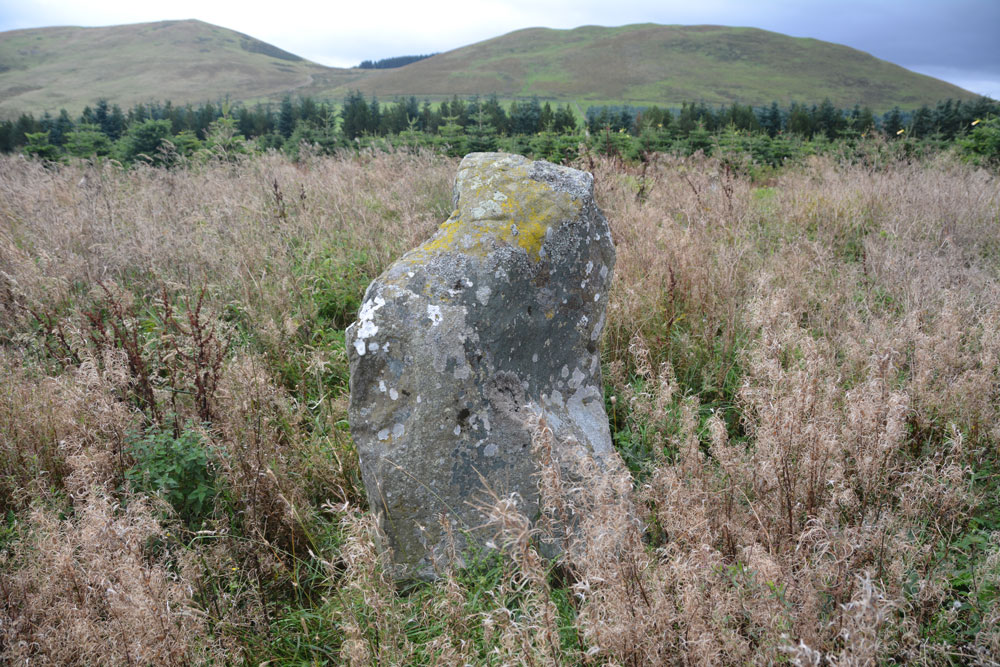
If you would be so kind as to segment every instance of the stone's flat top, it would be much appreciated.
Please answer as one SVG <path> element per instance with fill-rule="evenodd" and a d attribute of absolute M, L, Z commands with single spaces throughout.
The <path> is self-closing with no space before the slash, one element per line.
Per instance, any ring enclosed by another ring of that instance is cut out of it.
<path fill-rule="evenodd" d="M 467 544 L 487 541 L 477 531 L 484 519 L 474 507 L 487 486 L 498 493 L 519 493 L 528 516 L 537 510 L 537 462 L 532 456 L 529 420 L 542 414 L 555 433 L 558 445 L 586 451 L 602 462 L 614 456 L 602 392 L 599 344 L 615 258 L 608 224 L 592 200 L 593 178 L 584 172 L 502 153 L 475 153 L 464 158 L 457 173 L 453 214 L 428 241 L 401 257 L 368 287 L 357 320 L 346 332 L 351 374 L 350 422 L 369 499 L 394 560 L 394 577 L 432 577 L 436 566 L 451 553 L 447 532 L 457 536 L 459 553 Z M 441 516 L 447 517 L 451 531 L 442 530 Z"/>
<path fill-rule="evenodd" d="M 522 248 L 532 261 L 538 262 L 546 235 L 553 225 L 578 216 L 584 200 L 592 197 L 593 179 L 589 173 L 544 162 L 533 162 L 522 156 L 499 153 L 474 153 L 465 157 L 459 167 L 453 202 L 455 210 L 434 236 L 410 255 L 410 261 L 422 261 L 430 254 L 442 251 L 459 251 L 467 254 L 486 255 L 500 244 Z"/>

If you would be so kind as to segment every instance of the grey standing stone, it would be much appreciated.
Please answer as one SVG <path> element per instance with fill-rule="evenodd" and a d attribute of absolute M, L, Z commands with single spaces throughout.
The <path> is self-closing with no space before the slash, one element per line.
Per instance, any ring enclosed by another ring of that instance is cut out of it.
<path fill-rule="evenodd" d="M 504 153 L 473 153 L 462 159 L 455 185 L 454 212 L 428 241 L 401 257 L 367 288 L 358 319 L 347 331 L 351 391 L 349 419 L 369 500 L 393 556 L 393 574 L 397 579 L 430 578 L 449 555 L 449 534 L 455 538 L 459 555 L 472 542 L 481 545 L 490 537 L 481 530 L 483 518 L 474 505 L 483 498 L 483 481 L 502 496 L 516 491 L 529 518 L 537 513 L 537 461 L 532 457 L 529 416 L 542 413 L 563 448 L 586 449 L 602 465 L 616 460 L 603 401 L 599 343 L 615 259 L 609 225 L 593 201 L 593 178 L 589 173 Z"/>

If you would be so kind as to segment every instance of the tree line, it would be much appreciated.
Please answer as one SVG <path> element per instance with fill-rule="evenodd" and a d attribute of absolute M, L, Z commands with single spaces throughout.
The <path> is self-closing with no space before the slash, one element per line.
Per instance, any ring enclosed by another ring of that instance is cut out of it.
<path fill-rule="evenodd" d="M 207 102 L 199 106 L 164 103 L 137 104 L 126 110 L 103 99 L 74 118 L 63 109 L 57 116 L 46 112 L 39 119 L 28 113 L 0 123 L 0 152 L 19 151 L 44 158 L 107 156 L 126 162 L 141 159 L 160 162 L 201 152 L 229 154 L 279 148 L 296 158 L 303 145 L 322 151 L 379 144 L 425 146 L 458 155 L 477 150 L 506 150 L 558 161 L 573 159 L 580 145 L 632 159 L 655 150 L 687 154 L 723 146 L 748 152 L 755 161 L 774 166 L 811 148 L 808 144 L 846 140 L 879 134 L 888 138 L 931 142 L 943 146 L 995 127 L 990 118 L 1000 115 L 1000 104 L 985 97 L 970 103 L 949 99 L 908 112 L 896 108 L 879 116 L 867 107 L 839 108 L 828 100 L 812 105 L 797 103 L 756 107 L 736 103 L 714 107 L 701 103 L 683 103 L 679 109 L 629 106 L 591 106 L 580 119 L 569 104 L 557 105 L 534 98 L 502 102 L 495 96 L 448 99 L 434 104 L 408 96 L 386 104 L 353 91 L 339 104 L 306 97 L 285 97 L 280 103 L 248 105 Z"/>
<path fill-rule="evenodd" d="M 398 68 L 437 55 L 437 53 L 431 53 L 433 54 L 403 56 L 393 57 L 376 60 L 363 60 L 357 67 L 360 69 L 385 69 Z"/>
<path fill-rule="evenodd" d="M 996 101 L 983 97 L 973 102 L 949 99 L 941 101 L 933 107 L 925 105 L 914 111 L 904 111 L 897 107 L 878 117 L 869 107 L 857 105 L 850 109 L 837 108 L 828 98 L 818 105 L 793 102 L 785 109 L 775 102 L 763 108 L 736 103 L 713 108 L 703 103 L 684 103 L 676 113 L 656 107 L 611 106 L 591 107 L 586 112 L 587 127 L 592 133 L 608 126 L 613 131 L 623 130 L 636 135 L 646 126 L 673 126 L 678 134 L 688 134 L 701 126 L 711 134 L 729 127 L 750 132 L 762 132 L 774 137 L 783 133 L 794 134 L 807 139 L 822 136 L 829 140 L 875 131 L 894 136 L 906 135 L 922 139 L 934 137 L 950 142 L 968 129 L 975 120 L 998 114 L 1000 107 Z"/>

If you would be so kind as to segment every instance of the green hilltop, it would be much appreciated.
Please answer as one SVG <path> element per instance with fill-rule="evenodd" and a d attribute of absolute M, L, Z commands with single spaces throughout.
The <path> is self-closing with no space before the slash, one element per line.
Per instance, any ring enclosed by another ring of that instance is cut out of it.
<path fill-rule="evenodd" d="M 678 105 L 684 101 L 755 104 L 830 101 L 839 106 L 867 105 L 878 111 L 897 106 L 910 108 L 948 98 L 975 99 L 973 93 L 845 46 L 750 28 L 642 24 L 617 27 L 586 26 L 570 30 L 523 29 L 390 70 L 341 69 L 322 66 L 240 33 L 193 19 L 97 28 L 58 27 L 0 32 L 0 117 L 64 108 L 74 113 L 103 97 L 125 106 L 141 102 L 169 100 L 176 104 L 227 98 L 234 101 L 276 100 L 288 94 L 340 99 L 353 90 L 387 99 L 407 95 L 433 99 L 495 93 L 503 98 L 533 96 L 585 105 L 611 103 Z"/>
<path fill-rule="evenodd" d="M 972 99 L 977 96 L 956 86 L 909 70 L 848 47 L 814 39 L 798 38 L 758 29 L 715 26 L 670 26 L 643 24 L 613 28 L 589 26 L 568 30 L 529 28 L 458 49 L 353 84 L 364 92 L 382 95 L 422 94 L 445 95 L 495 92 L 504 97 L 536 95 L 557 100 L 679 105 L 684 101 L 703 101 L 710 104 L 737 102 L 758 105 L 774 102 L 818 102 L 828 97 L 836 106 L 868 105 L 880 111 L 898 105 L 907 109 L 947 98 Z"/>
<path fill-rule="evenodd" d="M 24 112 L 58 111 L 62 107 L 75 114 L 102 97 L 126 107 L 139 103 L 170 100 L 175 103 L 196 103 L 228 97 L 235 101 L 276 98 L 312 84 L 314 76 L 322 75 L 325 82 L 336 81 L 336 72 L 342 72 L 346 82 L 354 76 L 352 70 L 336 70 L 314 63 L 244 34 L 196 20 L 185 20 L 91 28 L 56 27 L 0 32 L 0 117 L 9 117 Z"/>

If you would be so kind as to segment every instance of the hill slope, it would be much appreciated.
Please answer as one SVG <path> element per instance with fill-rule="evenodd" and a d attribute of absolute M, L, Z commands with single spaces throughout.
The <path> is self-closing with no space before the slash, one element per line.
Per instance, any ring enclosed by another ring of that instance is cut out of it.
<path fill-rule="evenodd" d="M 818 102 L 827 97 L 840 106 L 866 104 L 881 110 L 895 106 L 912 107 L 946 98 L 974 99 L 974 94 L 934 78 L 919 74 L 848 47 L 812 39 L 797 38 L 758 29 L 714 26 L 669 26 L 645 24 L 612 28 L 589 26 L 568 30 L 529 28 L 448 52 L 350 84 L 365 92 L 388 96 L 408 94 L 459 95 L 495 92 L 503 97 L 537 95 L 544 98 L 667 104 L 678 105 L 683 101 L 765 104 L 773 100 Z"/>
<path fill-rule="evenodd" d="M 314 75 L 322 74 L 325 81 L 356 78 L 352 70 L 338 70 L 313 63 L 241 33 L 199 21 L 187 20 L 93 28 L 57 27 L 0 32 L 0 116 L 8 117 L 24 111 L 35 112 L 65 108 L 75 114 L 102 97 L 124 106 L 152 100 L 197 103 L 228 96 L 237 101 L 281 96 L 284 92 L 312 84 Z"/>
<path fill-rule="evenodd" d="M 505 98 L 535 95 L 561 101 L 678 105 L 683 101 L 721 103 L 818 102 L 828 97 L 841 107 L 864 103 L 879 111 L 898 105 L 912 107 L 946 98 L 973 99 L 976 95 L 945 82 L 916 73 L 845 46 L 754 29 L 713 26 L 666 26 L 646 24 L 610 28 L 589 26 L 568 30 L 529 28 L 464 47 L 393 70 L 337 69 L 316 64 L 243 34 L 194 20 L 93 28 L 58 27 L 0 32 L 0 117 L 65 108 L 74 114 L 103 97 L 124 106 L 152 100 L 197 103 L 227 97 L 234 101 L 275 100 L 288 93 L 339 99 L 354 89 L 386 99 L 406 95 L 435 98 L 495 93 Z"/>

